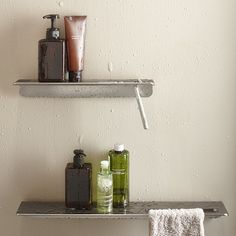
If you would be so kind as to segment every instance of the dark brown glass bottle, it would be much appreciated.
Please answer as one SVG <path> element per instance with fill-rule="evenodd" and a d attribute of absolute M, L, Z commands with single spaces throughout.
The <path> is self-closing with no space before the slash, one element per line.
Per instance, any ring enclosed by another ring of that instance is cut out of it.
<path fill-rule="evenodd" d="M 47 19 L 51 19 L 51 28 L 48 28 L 46 34 L 46 39 L 41 39 L 38 44 L 38 78 L 39 82 L 64 82 L 65 80 L 65 40 L 59 38 L 60 34 L 59 29 L 54 27 L 54 21 L 60 17 L 56 14 L 52 15 L 54 14 L 50 15 L 47 15 L 42 18 Z"/>
<path fill-rule="evenodd" d="M 84 150 L 74 150 L 74 154 L 75 154 L 74 158 L 73 163 L 68 163 L 65 170 L 65 201 L 66 207 L 70 208 L 83 209 L 90 209 L 92 205 L 92 193 L 91 189 L 92 183 L 92 167 L 91 163 L 84 163 L 84 157 L 86 156 L 83 151 Z"/>

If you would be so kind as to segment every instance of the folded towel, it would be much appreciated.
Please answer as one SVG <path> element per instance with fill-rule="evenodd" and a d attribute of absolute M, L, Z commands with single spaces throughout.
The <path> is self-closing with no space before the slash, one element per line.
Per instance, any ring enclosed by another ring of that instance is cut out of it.
<path fill-rule="evenodd" d="M 149 210 L 150 233 L 150 236 L 204 236 L 204 228 L 203 224 L 204 218 L 204 213 L 202 209 L 197 208 L 195 209 L 176 209 L 154 210 Z"/>

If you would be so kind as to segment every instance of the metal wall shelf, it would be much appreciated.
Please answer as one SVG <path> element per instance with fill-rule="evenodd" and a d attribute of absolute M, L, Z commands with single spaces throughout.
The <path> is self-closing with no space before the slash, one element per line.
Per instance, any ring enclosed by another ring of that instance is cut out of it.
<path fill-rule="evenodd" d="M 65 207 L 64 202 L 40 202 L 22 201 L 17 211 L 17 216 L 26 216 L 42 218 L 94 218 L 101 219 L 99 218 L 112 219 L 143 219 L 148 218 L 148 213 L 149 209 L 180 209 L 201 208 L 204 210 L 206 218 L 217 218 L 223 216 L 228 216 L 228 213 L 223 203 L 219 201 L 203 202 L 146 202 L 131 202 L 128 207 L 124 209 L 120 208 L 114 208 L 112 213 L 108 214 L 99 214 L 95 207 L 90 210 L 77 210 L 69 209 Z"/>
<path fill-rule="evenodd" d="M 43 83 L 36 80 L 17 80 L 14 85 L 20 86 L 20 95 L 27 97 L 58 97 L 81 98 L 104 97 L 136 97 L 135 91 L 134 87 L 138 86 L 140 95 L 142 97 L 147 97 L 151 96 L 153 91 L 154 81 L 152 80 L 142 80 L 133 79 L 129 80 L 86 80 L 82 82 L 73 83 L 69 82 L 57 82 Z"/>
<path fill-rule="evenodd" d="M 20 95 L 27 97 L 39 97 L 62 98 L 82 98 L 121 97 L 136 97 L 144 129 L 148 129 L 148 124 L 141 97 L 148 97 L 152 95 L 153 91 L 154 81 L 152 80 L 142 80 L 135 79 L 131 80 L 89 80 L 81 82 L 74 83 L 68 82 L 57 82 L 43 83 L 36 80 L 17 80 L 14 85 L 20 86 Z"/>

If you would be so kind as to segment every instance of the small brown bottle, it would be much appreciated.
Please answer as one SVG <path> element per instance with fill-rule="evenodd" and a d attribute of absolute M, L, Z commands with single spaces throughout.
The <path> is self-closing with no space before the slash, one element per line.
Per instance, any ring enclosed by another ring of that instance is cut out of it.
<path fill-rule="evenodd" d="M 84 151 L 80 149 L 81 150 L 74 150 L 74 154 L 75 154 L 73 161 L 73 163 L 68 163 L 65 170 L 65 201 L 66 207 L 70 208 L 81 209 L 90 209 L 92 205 L 92 193 L 91 189 L 92 181 L 92 167 L 91 163 L 84 163 L 84 157 L 86 157 Z"/>
<path fill-rule="evenodd" d="M 60 32 L 58 28 L 55 28 L 54 24 L 55 20 L 59 18 L 59 15 L 55 14 L 50 14 L 52 15 L 47 15 L 42 18 L 46 19 L 50 19 L 51 21 L 51 28 L 48 28 L 46 32 L 46 39 L 41 39 L 38 44 L 38 78 L 39 82 L 65 82 L 65 41 L 64 39 L 60 39 Z"/>

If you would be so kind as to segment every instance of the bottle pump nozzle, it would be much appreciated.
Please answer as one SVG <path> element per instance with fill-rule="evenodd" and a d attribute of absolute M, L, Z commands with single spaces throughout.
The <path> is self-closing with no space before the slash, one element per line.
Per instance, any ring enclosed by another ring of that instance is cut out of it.
<path fill-rule="evenodd" d="M 74 150 L 74 154 L 75 154 L 73 161 L 74 165 L 79 168 L 83 166 L 84 164 L 84 159 L 86 156 L 86 155 L 83 150 L 79 149 L 80 150 L 75 149 L 77 150 Z"/>
<path fill-rule="evenodd" d="M 57 14 L 51 14 L 43 16 L 43 19 L 50 19 L 51 21 L 51 28 L 48 28 L 46 34 L 46 38 L 49 39 L 58 39 L 59 37 L 59 30 L 57 27 L 56 29 L 54 24 L 56 19 L 58 19 L 61 17 Z"/>

